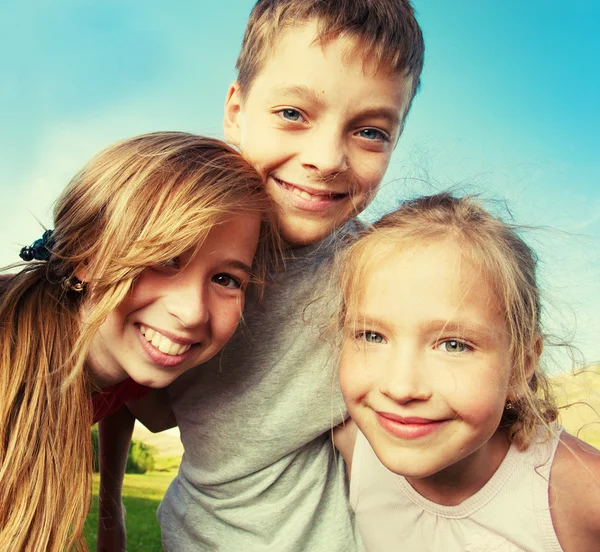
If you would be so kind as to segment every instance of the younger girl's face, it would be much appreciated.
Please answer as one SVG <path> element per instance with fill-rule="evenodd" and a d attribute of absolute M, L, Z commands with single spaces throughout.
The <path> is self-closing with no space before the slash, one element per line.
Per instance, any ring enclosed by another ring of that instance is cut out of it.
<path fill-rule="evenodd" d="M 459 245 L 450 238 L 402 250 L 366 272 L 362 292 L 346 323 L 340 370 L 340 383 L 349 412 L 384 465 L 392 471 L 410 478 L 425 478 L 442 472 L 452 466 L 454 477 L 460 465 L 473 469 L 475 464 L 485 466 L 497 452 L 490 440 L 497 430 L 508 394 L 511 367 L 510 342 L 505 321 L 497 306 L 496 297 L 481 271 L 462 254 Z"/>
<path fill-rule="evenodd" d="M 164 387 L 185 371 L 208 360 L 223 347 L 235 331 L 240 319 L 244 303 L 244 291 L 250 277 L 250 269 L 257 246 L 261 224 L 257 218 L 238 216 L 213 227 L 199 249 L 191 250 L 163 265 L 147 269 L 139 277 L 125 300 L 109 315 L 96 334 L 88 358 L 90 369 L 101 385 L 110 385 L 131 376 L 138 383 L 152 387 Z"/>

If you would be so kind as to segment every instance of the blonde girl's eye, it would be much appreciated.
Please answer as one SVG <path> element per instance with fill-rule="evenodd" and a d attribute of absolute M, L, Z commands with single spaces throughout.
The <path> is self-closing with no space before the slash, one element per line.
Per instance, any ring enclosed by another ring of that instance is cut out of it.
<path fill-rule="evenodd" d="M 372 331 L 362 331 L 357 334 L 357 339 L 368 343 L 375 344 L 381 344 L 386 343 L 385 338 L 380 334 L 376 332 Z"/>
<path fill-rule="evenodd" d="M 231 289 L 242 289 L 242 282 L 237 278 L 229 274 L 225 273 L 219 273 L 212 277 L 211 281 L 223 287 Z"/>
<path fill-rule="evenodd" d="M 178 255 L 166 261 L 162 262 L 154 268 L 160 271 L 164 271 L 168 272 L 180 270 L 182 265 L 181 259 Z"/>
<path fill-rule="evenodd" d="M 437 347 L 440 351 L 451 353 L 460 353 L 467 352 L 473 349 L 468 344 L 463 341 L 456 339 L 448 339 L 450 340 L 445 340 L 439 343 Z"/>

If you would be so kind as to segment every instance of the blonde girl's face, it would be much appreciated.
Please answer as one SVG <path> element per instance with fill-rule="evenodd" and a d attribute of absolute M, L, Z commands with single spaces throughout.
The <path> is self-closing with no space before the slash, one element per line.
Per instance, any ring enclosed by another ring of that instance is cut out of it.
<path fill-rule="evenodd" d="M 510 342 L 505 321 L 497 306 L 495 295 L 481 272 L 461 252 L 460 246 L 450 238 L 401 250 L 371 268 L 365 273 L 361 295 L 346 324 L 340 371 L 340 383 L 349 412 L 383 464 L 393 472 L 418 480 L 434 476 L 439 483 L 447 475 L 453 481 L 464 470 L 484 469 L 505 453 L 508 445 L 505 439 L 500 445 L 496 433 L 508 395 L 511 364 L 509 352 Z"/>
<path fill-rule="evenodd" d="M 261 222 L 254 217 L 238 216 L 213 227 L 200 247 L 189 251 L 163 265 L 146 269 L 136 281 L 129 295 L 108 317 L 95 336 L 88 359 L 91 371 L 101 385 L 110 385 L 129 377 L 141 384 L 153 387 L 164 387 L 185 371 L 208 360 L 221 349 L 233 334 L 239 322 L 244 304 L 244 291 L 250 277 L 250 269 L 257 246 Z"/>

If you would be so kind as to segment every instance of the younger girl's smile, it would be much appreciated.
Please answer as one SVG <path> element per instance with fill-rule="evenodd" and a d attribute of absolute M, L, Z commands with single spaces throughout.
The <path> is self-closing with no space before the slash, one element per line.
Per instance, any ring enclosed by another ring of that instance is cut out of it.
<path fill-rule="evenodd" d="M 508 332 L 494 292 L 479 269 L 463 255 L 459 244 L 450 237 L 397 251 L 368 272 L 362 296 L 349 314 L 349 329 L 345 333 L 340 366 L 340 384 L 351 416 L 369 440 L 376 454 L 388 468 L 409 478 L 443 477 L 445 470 L 474 454 L 484 464 L 488 461 L 487 446 L 500 421 L 507 398 L 512 364 Z"/>

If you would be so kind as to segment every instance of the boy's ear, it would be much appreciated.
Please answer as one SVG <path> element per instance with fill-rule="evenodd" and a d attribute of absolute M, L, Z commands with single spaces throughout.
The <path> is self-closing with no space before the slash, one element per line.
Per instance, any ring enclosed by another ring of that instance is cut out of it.
<path fill-rule="evenodd" d="M 226 97 L 224 109 L 224 119 L 223 123 L 224 129 L 224 134 L 227 142 L 236 146 L 240 146 L 241 138 L 240 118 L 241 116 L 241 101 L 242 103 L 241 91 L 237 81 L 230 85 Z"/>

